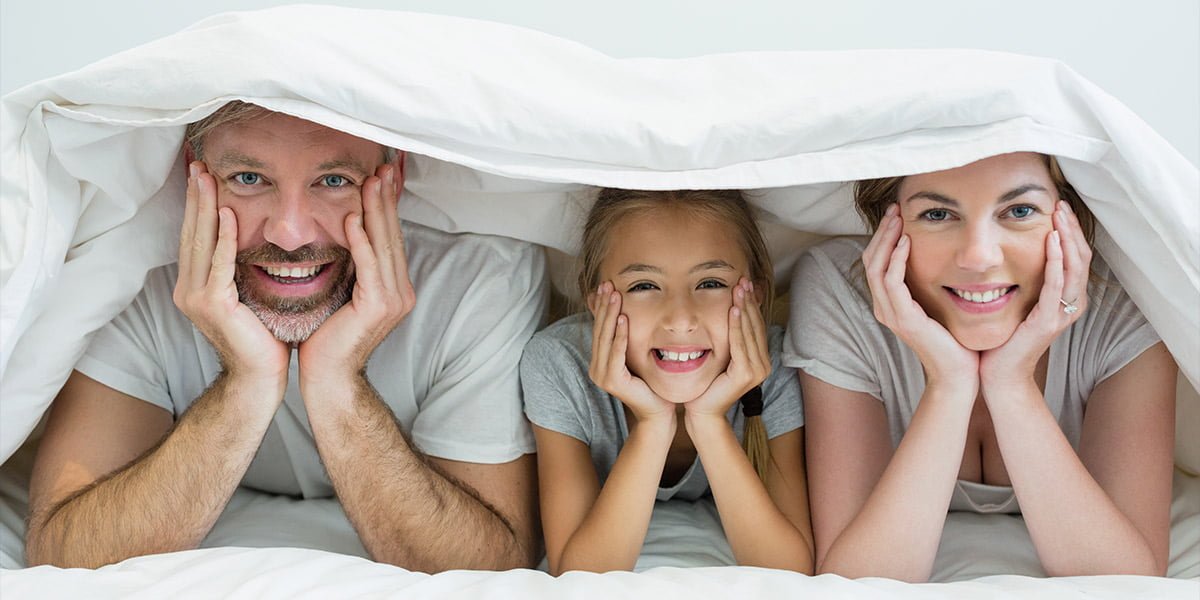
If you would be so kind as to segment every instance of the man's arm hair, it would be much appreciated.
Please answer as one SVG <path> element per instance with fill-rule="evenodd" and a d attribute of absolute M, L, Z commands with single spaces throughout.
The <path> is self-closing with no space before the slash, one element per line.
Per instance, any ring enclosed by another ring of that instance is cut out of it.
<path fill-rule="evenodd" d="M 33 471 L 26 547 L 27 563 L 93 568 L 141 555 L 195 548 L 207 535 L 247 469 L 273 416 L 272 403 L 261 400 L 262 391 L 220 375 L 172 428 L 168 412 L 74 372 L 55 401 Z"/>
<path fill-rule="evenodd" d="M 541 553 L 535 506 L 535 466 L 532 454 L 498 466 L 428 459 L 405 437 L 393 414 L 364 376 L 358 376 L 355 384 L 339 388 L 343 394 L 353 394 L 353 398 L 334 400 L 325 389 L 306 402 L 317 446 L 341 503 L 365 547 L 374 559 L 417 571 L 434 572 L 457 568 L 501 570 L 534 566 Z"/>

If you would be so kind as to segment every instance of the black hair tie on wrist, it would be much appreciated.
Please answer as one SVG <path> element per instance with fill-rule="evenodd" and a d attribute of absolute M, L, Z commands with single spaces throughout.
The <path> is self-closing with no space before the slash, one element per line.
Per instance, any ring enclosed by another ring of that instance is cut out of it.
<path fill-rule="evenodd" d="M 755 386 L 746 392 L 739 400 L 742 406 L 742 410 L 743 416 L 747 418 L 761 415 L 763 410 L 762 394 L 762 390 L 761 386 Z"/>

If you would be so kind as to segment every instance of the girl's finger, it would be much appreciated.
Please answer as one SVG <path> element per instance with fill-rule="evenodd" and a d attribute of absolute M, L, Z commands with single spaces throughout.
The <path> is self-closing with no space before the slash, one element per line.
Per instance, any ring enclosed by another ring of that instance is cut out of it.
<path fill-rule="evenodd" d="M 609 359 L 607 367 L 609 374 L 620 373 L 625 369 L 627 348 L 628 344 L 628 320 L 627 316 L 623 314 L 619 314 L 615 320 L 615 329 L 612 350 L 608 358 Z"/>

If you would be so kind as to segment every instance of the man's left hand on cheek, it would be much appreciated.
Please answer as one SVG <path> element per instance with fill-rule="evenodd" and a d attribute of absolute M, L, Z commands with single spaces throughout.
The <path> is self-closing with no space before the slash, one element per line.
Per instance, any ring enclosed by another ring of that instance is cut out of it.
<path fill-rule="evenodd" d="M 415 292 L 409 276 L 403 236 L 398 219 L 397 206 L 400 185 L 394 165 L 383 165 L 363 183 L 362 214 L 349 214 L 343 224 L 354 264 L 356 280 L 350 300 L 326 320 L 308 340 L 299 345 L 300 380 L 345 380 L 364 371 L 368 358 L 386 336 L 410 313 L 416 303 Z"/>

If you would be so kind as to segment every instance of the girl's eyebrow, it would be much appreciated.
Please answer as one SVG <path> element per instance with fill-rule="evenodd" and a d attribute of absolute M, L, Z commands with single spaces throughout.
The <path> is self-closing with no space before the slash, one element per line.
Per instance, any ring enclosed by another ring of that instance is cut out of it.
<path fill-rule="evenodd" d="M 700 271 L 719 269 L 733 270 L 733 266 L 723 260 L 717 259 L 715 260 L 711 260 L 697 265 L 690 270 L 688 274 L 693 274 Z"/>
<path fill-rule="evenodd" d="M 622 275 L 631 272 L 649 272 L 658 274 L 662 274 L 662 270 L 658 267 L 651 265 L 639 263 L 632 263 L 623 268 L 617 275 Z"/>
<path fill-rule="evenodd" d="M 1001 204 L 1012 200 L 1030 191 L 1036 191 L 1047 192 L 1046 188 L 1038 184 L 1032 183 L 1027 183 L 1011 190 L 1001 195 L 997 200 L 996 204 Z M 906 199 L 905 202 L 921 198 L 952 207 L 956 208 L 960 205 L 957 200 L 934 192 L 924 191 L 920 191 L 915 193 Z"/>

